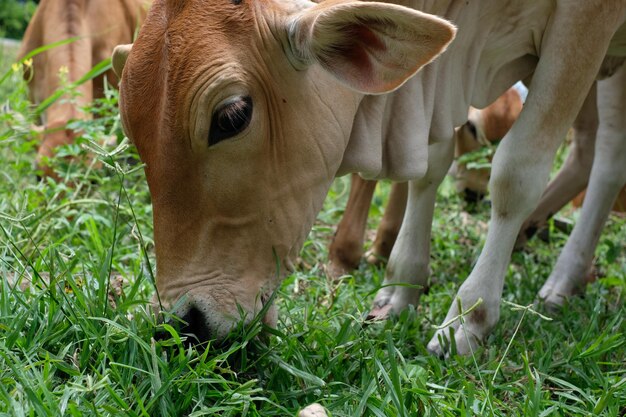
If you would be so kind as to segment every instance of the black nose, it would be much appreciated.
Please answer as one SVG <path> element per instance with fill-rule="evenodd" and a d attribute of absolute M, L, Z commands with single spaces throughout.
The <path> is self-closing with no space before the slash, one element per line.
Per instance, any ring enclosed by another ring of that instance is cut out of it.
<path fill-rule="evenodd" d="M 193 346 L 200 347 L 210 340 L 215 338 L 215 334 L 210 329 L 201 310 L 192 306 L 183 316 L 164 318 L 161 314 L 158 320 L 159 324 L 167 324 L 176 329 L 177 333 L 183 338 L 183 345 L 187 347 Z M 156 330 L 154 338 L 159 341 L 167 340 L 171 338 L 170 332 L 164 329 L 159 326 Z"/>
<path fill-rule="evenodd" d="M 189 336 L 199 343 L 204 343 L 211 339 L 211 333 L 206 320 L 202 312 L 193 306 L 182 318 L 181 316 L 182 322 L 180 325 L 180 334 Z M 190 343 L 195 343 L 192 339 Z"/>

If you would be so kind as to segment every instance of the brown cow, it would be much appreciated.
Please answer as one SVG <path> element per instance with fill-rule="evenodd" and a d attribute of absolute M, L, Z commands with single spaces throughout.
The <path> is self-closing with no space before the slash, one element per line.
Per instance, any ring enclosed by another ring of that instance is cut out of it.
<path fill-rule="evenodd" d="M 74 41 L 48 50 L 33 57 L 32 69 L 26 71 L 25 78 L 31 80 L 29 86 L 30 98 L 33 103 L 40 103 L 56 91 L 65 77 L 67 82 L 76 82 L 96 64 L 109 57 L 114 47 L 119 44 L 131 42 L 137 29 L 145 16 L 148 5 L 147 0 L 42 0 L 28 26 L 18 56 L 23 57 L 28 53 L 42 46 L 72 38 L 79 37 Z M 54 155 L 56 146 L 73 143 L 76 133 L 66 127 L 68 121 L 76 119 L 87 119 L 92 116 L 81 109 L 95 98 L 103 97 L 104 77 L 112 86 L 117 86 L 117 78 L 109 70 L 105 75 L 101 75 L 77 87 L 78 96 L 71 100 L 65 96 L 61 97 L 44 111 L 41 117 L 45 131 L 37 154 L 37 164 L 44 174 L 59 179 L 52 168 L 46 160 Z"/>
<path fill-rule="evenodd" d="M 355 269 L 363 254 L 363 243 L 370 204 L 377 181 L 364 179 L 354 173 L 351 178 L 351 190 L 344 214 L 329 248 L 329 263 L 328 272 L 330 276 L 336 277 Z M 493 103 L 483 109 L 471 108 L 468 115 L 468 121 L 455 131 L 455 159 L 503 138 L 521 112 L 523 104 L 519 92 L 514 88 L 510 88 Z M 371 251 L 368 256 L 368 262 L 375 263 L 389 257 L 403 219 L 408 191 L 406 183 L 393 183 L 388 204 L 376 234 Z M 486 194 L 489 177 L 489 169 L 468 169 L 463 163 L 457 163 L 452 171 L 457 190 L 465 195 L 466 200 L 473 201 Z"/>

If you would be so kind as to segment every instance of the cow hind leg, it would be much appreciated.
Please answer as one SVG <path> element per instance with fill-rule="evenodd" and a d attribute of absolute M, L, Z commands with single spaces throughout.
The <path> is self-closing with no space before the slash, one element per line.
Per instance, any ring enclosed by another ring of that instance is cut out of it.
<path fill-rule="evenodd" d="M 342 219 L 338 225 L 335 235 L 329 247 L 329 265 L 327 269 L 329 275 L 335 278 L 350 272 L 357 267 L 363 254 L 363 244 L 369 210 L 372 198 L 377 182 L 363 179 L 357 174 L 352 174 L 349 198 Z"/>
<path fill-rule="evenodd" d="M 408 197 L 406 210 L 396 242 L 392 249 L 382 288 L 378 292 L 374 301 L 374 307 L 370 313 L 372 318 L 384 318 L 390 313 L 398 313 L 410 304 L 416 304 L 420 295 L 428 283 L 429 274 L 430 242 L 432 220 L 434 211 L 434 205 L 437 189 L 447 172 L 453 157 L 453 140 L 448 140 L 434 143 L 428 146 L 429 164 L 428 170 L 424 178 L 408 183 Z"/>
<path fill-rule="evenodd" d="M 407 204 L 408 190 L 408 186 L 406 182 L 399 183 L 394 182 L 389 196 L 389 200 L 385 209 L 383 218 L 377 230 L 375 239 L 372 248 L 367 255 L 367 262 L 376 265 L 388 259 L 395 243 L 401 226 Z"/>
<path fill-rule="evenodd" d="M 594 150 L 598 125 L 597 104 L 597 87 L 594 83 L 574 123 L 573 142 L 563 167 L 555 178 L 548 185 L 537 207 L 524 223 L 519 233 L 516 244 L 516 248 L 522 248 L 531 237 L 546 224 L 547 220 L 582 191 L 587 185 L 594 157 Z"/>
<path fill-rule="evenodd" d="M 583 205 L 581 214 L 560 256 L 552 273 L 540 291 L 538 296 L 550 307 L 561 306 L 567 298 L 579 291 L 585 282 L 593 261 L 594 254 L 603 226 L 606 221 L 615 200 L 626 180 L 626 71 L 622 68 L 615 76 L 599 83 L 599 101 L 600 123 L 594 161 L 589 185 Z"/>

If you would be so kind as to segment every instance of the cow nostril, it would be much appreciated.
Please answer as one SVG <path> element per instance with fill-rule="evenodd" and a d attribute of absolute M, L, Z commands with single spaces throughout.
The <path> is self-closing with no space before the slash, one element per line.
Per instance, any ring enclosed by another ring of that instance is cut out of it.
<path fill-rule="evenodd" d="M 211 333 L 202 312 L 193 306 L 182 318 L 183 322 L 181 325 L 180 333 L 192 335 L 198 342 L 203 343 L 208 341 L 211 337 Z"/>

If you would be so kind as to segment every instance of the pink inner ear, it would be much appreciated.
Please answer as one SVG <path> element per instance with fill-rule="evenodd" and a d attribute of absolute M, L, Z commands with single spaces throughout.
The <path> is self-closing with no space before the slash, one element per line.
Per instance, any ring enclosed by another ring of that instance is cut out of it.
<path fill-rule="evenodd" d="M 339 28 L 341 32 L 345 33 L 344 42 L 332 46 L 333 53 L 325 60 L 325 64 L 331 67 L 351 67 L 350 72 L 354 74 L 358 73 L 361 80 L 372 80 L 374 70 L 371 58 L 371 52 L 375 51 L 379 52 L 383 52 L 387 49 L 385 44 L 375 33 L 362 23 L 352 23 Z"/>

